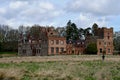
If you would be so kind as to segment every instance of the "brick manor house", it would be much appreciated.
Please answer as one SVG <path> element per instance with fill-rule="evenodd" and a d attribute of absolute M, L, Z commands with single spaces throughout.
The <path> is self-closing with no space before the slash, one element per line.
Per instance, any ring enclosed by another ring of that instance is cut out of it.
<path fill-rule="evenodd" d="M 103 28 L 95 27 L 94 37 L 93 35 L 86 35 L 88 36 L 84 39 L 75 41 L 74 43 L 71 41 L 66 41 L 66 37 L 64 36 L 65 34 L 65 29 L 63 28 L 59 28 L 55 29 L 54 27 L 39 27 L 39 35 L 37 39 L 33 36 L 24 34 L 20 34 L 19 40 L 18 43 L 18 55 L 25 56 L 38 56 L 55 55 L 63 55 L 76 54 L 76 55 L 80 54 L 84 54 L 85 48 L 86 48 L 88 44 L 93 42 L 97 44 L 97 48 L 98 50 L 97 55 L 102 54 L 102 53 L 105 49 L 106 53 L 107 54 L 113 54 L 113 28 L 111 28 L 101 27 Z"/>

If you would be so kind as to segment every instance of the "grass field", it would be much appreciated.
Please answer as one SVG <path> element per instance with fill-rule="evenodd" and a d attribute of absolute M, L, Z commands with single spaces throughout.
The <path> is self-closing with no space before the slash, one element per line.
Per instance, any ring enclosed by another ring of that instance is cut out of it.
<path fill-rule="evenodd" d="M 105 61 L 102 61 L 101 56 L 93 55 L 70 55 L 66 56 L 53 56 L 35 57 L 10 57 L 0 58 L 0 80 L 120 80 L 120 56 L 106 56 L 106 57 Z"/>

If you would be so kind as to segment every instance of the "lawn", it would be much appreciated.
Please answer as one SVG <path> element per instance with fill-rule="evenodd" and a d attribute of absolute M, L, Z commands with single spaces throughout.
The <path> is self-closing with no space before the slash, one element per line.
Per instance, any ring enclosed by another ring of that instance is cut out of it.
<path fill-rule="evenodd" d="M 25 57 L 1 58 L 0 61 L 0 80 L 120 80 L 120 60 L 119 58 L 120 56 L 106 56 L 105 62 L 101 60 L 101 56 L 87 56 L 81 55 L 77 56 L 75 55 L 73 56 L 54 56 L 36 57 Z M 6 63 L 5 61 L 6 59 Z M 11 61 L 8 61 L 9 60 Z"/>

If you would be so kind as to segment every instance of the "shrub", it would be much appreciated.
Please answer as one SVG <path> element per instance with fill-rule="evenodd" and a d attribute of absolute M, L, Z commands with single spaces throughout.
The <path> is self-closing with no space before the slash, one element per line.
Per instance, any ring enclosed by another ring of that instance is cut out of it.
<path fill-rule="evenodd" d="M 97 54 L 97 47 L 96 43 L 90 43 L 87 47 L 85 53 L 88 54 Z"/>

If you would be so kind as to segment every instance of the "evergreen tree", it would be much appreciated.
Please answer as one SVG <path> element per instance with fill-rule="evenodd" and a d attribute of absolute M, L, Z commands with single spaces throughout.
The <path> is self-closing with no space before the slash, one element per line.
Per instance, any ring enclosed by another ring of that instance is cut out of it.
<path fill-rule="evenodd" d="M 75 23 L 73 23 L 71 24 L 72 28 L 72 40 L 74 41 L 79 39 L 78 29 Z"/>
<path fill-rule="evenodd" d="M 71 20 L 69 20 L 66 27 L 66 39 L 69 40 L 71 38 L 72 34 L 71 35 L 72 29 L 71 23 L 72 25 Z"/>
<path fill-rule="evenodd" d="M 85 37 L 89 34 L 90 34 L 90 32 L 91 28 L 89 27 L 85 29 L 84 29 L 83 33 Z"/>
<path fill-rule="evenodd" d="M 66 27 L 66 35 L 67 41 L 71 39 L 73 41 L 77 40 L 79 38 L 78 29 L 75 23 L 72 23 L 71 20 L 69 20 Z"/>

